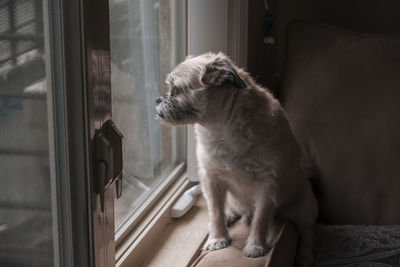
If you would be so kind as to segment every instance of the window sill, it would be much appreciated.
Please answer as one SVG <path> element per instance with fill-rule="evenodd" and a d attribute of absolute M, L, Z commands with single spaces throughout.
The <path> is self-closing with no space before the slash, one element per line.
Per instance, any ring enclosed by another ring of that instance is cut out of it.
<path fill-rule="evenodd" d="M 183 175 L 168 191 L 152 211 L 135 229 L 131 235 L 126 238 L 116 250 L 117 260 L 116 266 L 126 267 L 131 266 L 187 266 L 191 264 L 198 255 L 200 247 L 202 246 L 207 236 L 208 230 L 207 226 L 209 221 L 205 199 L 200 195 L 196 203 L 187 214 L 180 218 L 176 219 L 171 219 L 169 215 L 169 211 L 172 205 L 179 196 L 188 188 L 194 184 L 190 182 L 186 179 L 186 175 Z"/>

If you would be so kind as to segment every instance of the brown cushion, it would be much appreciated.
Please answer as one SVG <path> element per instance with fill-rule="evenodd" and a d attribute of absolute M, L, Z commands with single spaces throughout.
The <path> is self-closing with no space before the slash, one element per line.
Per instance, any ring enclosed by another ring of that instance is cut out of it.
<path fill-rule="evenodd" d="M 243 255 L 242 250 L 244 246 L 250 230 L 248 226 L 240 222 L 236 222 L 229 230 L 230 235 L 232 238 L 232 244 L 227 248 L 214 251 L 202 251 L 199 257 L 198 256 L 192 266 L 193 267 L 219 267 L 223 266 L 236 267 L 242 267 L 246 266 L 253 267 L 292 267 L 294 264 L 296 254 L 298 237 L 294 224 L 288 223 L 283 226 L 279 236 L 279 240 L 273 249 L 268 252 L 266 256 L 257 258 L 249 258 Z"/>
<path fill-rule="evenodd" d="M 335 224 L 400 224 L 400 212 L 398 208 L 400 201 L 400 66 L 400 38 L 361 34 L 334 27 L 307 22 L 297 22 L 291 23 L 288 30 L 287 60 L 283 90 L 284 104 L 293 130 L 305 152 L 306 165 L 312 178 L 320 207 L 320 221 Z"/>
<path fill-rule="evenodd" d="M 244 256 L 242 252 L 247 237 L 249 232 L 249 227 L 237 221 L 229 230 L 230 234 L 232 238 L 232 242 L 230 246 L 224 249 L 213 251 L 202 251 L 201 255 L 197 258 L 196 262 L 191 267 L 219 267 L 223 266 L 238 267 L 248 266 L 255 267 L 264 267 L 267 260 L 267 256 L 256 258 L 249 258 Z"/>

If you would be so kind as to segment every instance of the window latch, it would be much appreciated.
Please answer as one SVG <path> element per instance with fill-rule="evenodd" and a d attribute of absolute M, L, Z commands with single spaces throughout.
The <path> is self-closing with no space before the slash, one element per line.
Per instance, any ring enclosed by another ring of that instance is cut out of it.
<path fill-rule="evenodd" d="M 101 211 L 104 212 L 104 194 L 106 189 L 115 181 L 116 193 L 118 199 L 122 194 L 122 171 L 124 162 L 123 161 L 123 136 L 115 125 L 112 120 L 107 120 L 100 129 L 96 129 L 95 132 L 93 152 L 94 187 L 96 194 L 100 194 L 100 199 Z"/>

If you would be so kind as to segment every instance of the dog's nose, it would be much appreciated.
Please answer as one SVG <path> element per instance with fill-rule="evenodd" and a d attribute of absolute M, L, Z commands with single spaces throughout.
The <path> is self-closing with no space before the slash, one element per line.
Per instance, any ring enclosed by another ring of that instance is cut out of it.
<path fill-rule="evenodd" d="M 163 100 L 162 101 L 162 97 L 157 97 L 156 100 L 156 104 L 160 104 Z"/>

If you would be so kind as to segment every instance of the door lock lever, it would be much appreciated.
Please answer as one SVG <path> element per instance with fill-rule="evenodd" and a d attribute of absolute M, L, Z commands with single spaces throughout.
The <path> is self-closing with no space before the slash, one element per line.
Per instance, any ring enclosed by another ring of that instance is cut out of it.
<path fill-rule="evenodd" d="M 94 168 L 94 186 L 96 194 L 100 194 L 100 199 L 101 211 L 104 212 L 104 194 L 109 185 L 115 181 L 116 193 L 117 198 L 121 197 L 122 193 L 122 184 L 123 156 L 123 136 L 112 121 L 108 119 L 101 128 L 96 130 L 94 140 L 94 160 L 93 164 Z"/>

